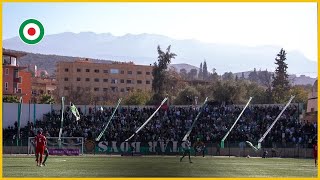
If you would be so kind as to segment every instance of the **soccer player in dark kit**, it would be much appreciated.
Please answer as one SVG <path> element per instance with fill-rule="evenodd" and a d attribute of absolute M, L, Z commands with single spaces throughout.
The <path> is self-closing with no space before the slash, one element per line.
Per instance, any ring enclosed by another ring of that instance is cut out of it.
<path fill-rule="evenodd" d="M 197 138 L 197 140 L 194 144 L 195 154 L 196 157 L 197 153 L 202 153 L 202 156 L 205 157 L 205 146 L 204 142 L 200 141 L 200 138 Z"/>
<path fill-rule="evenodd" d="M 184 158 L 187 153 L 189 157 L 189 163 L 193 163 L 191 161 L 190 153 L 191 147 L 191 142 L 189 141 L 189 137 L 185 142 L 186 142 L 185 146 L 186 146 L 184 150 L 183 156 L 180 158 L 180 162 L 181 162 L 183 158 Z"/>

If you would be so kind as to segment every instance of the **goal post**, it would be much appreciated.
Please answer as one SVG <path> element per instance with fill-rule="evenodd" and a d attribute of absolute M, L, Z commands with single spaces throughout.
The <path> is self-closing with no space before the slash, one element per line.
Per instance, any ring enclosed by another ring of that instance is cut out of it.
<path fill-rule="evenodd" d="M 59 141 L 59 137 L 46 137 L 47 141 L 47 146 L 50 155 L 66 155 L 70 156 L 83 155 L 84 151 L 84 138 L 82 137 L 61 137 L 61 145 L 60 147 Z M 35 152 L 35 146 L 34 141 L 35 137 L 29 137 L 28 140 L 28 154 L 34 154 Z"/>

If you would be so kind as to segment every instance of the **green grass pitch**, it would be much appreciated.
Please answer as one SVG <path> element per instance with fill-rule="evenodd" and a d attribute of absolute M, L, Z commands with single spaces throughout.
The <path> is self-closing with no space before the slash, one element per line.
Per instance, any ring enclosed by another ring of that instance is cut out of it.
<path fill-rule="evenodd" d="M 261 158 L 217 157 L 191 157 L 193 163 L 189 163 L 187 156 L 181 163 L 178 156 L 148 156 L 136 157 L 124 156 L 92 155 L 75 157 L 59 156 L 49 156 L 46 167 L 37 167 L 33 156 L 9 156 L 5 155 L 3 158 L 3 177 L 317 177 L 317 167 L 314 166 L 314 161 L 310 159 L 272 158 L 263 159 Z"/>

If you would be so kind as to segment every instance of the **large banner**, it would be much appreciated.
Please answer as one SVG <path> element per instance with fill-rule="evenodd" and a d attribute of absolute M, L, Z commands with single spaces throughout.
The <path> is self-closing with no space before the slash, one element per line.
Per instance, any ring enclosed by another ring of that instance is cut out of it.
<path fill-rule="evenodd" d="M 79 156 L 80 154 L 80 149 L 63 149 L 49 148 L 48 151 L 49 149 L 49 154 L 52 155 L 59 155 L 63 156 L 61 155 L 74 156 Z"/>
<path fill-rule="evenodd" d="M 97 144 L 96 145 L 95 152 L 98 153 L 139 153 L 143 154 L 154 153 L 177 153 L 182 151 L 182 149 L 186 147 L 184 142 L 180 143 L 177 141 L 169 141 L 165 142 L 163 141 L 141 142 L 122 142 L 112 141 L 108 142 L 106 141 L 102 141 Z"/>

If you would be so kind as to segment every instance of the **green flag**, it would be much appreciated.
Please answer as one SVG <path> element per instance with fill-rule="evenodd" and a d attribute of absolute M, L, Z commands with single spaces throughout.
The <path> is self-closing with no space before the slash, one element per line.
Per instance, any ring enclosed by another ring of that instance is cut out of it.
<path fill-rule="evenodd" d="M 71 108 L 70 106 L 71 111 L 76 118 L 76 121 L 80 120 L 80 115 L 78 111 L 78 110 L 74 104 L 70 102 L 70 104 Z"/>

